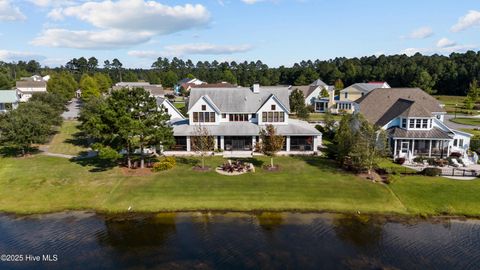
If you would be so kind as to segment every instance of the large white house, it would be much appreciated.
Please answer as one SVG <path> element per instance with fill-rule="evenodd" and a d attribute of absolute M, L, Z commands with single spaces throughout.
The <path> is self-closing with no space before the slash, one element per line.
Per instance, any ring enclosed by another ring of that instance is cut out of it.
<path fill-rule="evenodd" d="M 0 90 L 0 113 L 3 113 L 8 111 L 9 110 L 15 109 L 17 108 L 20 101 L 20 99 L 19 94 L 17 90 Z"/>
<path fill-rule="evenodd" d="M 356 83 L 340 91 L 340 93 L 336 102 L 334 108 L 332 108 L 332 112 L 337 113 L 351 113 L 355 112 L 354 102 L 358 99 L 366 95 L 373 90 L 379 88 L 390 88 L 390 85 L 386 82 L 369 82 L 367 83 Z"/>
<path fill-rule="evenodd" d="M 301 86 L 291 86 L 291 91 L 300 90 L 303 94 L 305 98 L 305 106 L 312 106 L 315 112 L 326 112 L 330 107 L 334 105 L 334 96 L 335 90 L 334 86 L 330 86 L 323 82 L 322 80 L 318 79 L 309 85 Z M 328 95 L 322 97 L 322 91 L 327 90 Z"/>
<path fill-rule="evenodd" d="M 418 88 L 379 88 L 370 92 L 366 95 L 356 101 L 355 107 L 368 121 L 378 126 L 387 131 L 390 146 L 394 158 L 403 157 L 410 161 L 414 158 L 419 156 L 428 157 L 434 157 L 447 158 L 452 152 L 457 152 L 463 155 L 463 159 L 468 163 L 467 151 L 470 145 L 471 134 L 449 128 L 442 122 L 446 113 L 443 107 L 435 98 Z"/>
<path fill-rule="evenodd" d="M 251 88 L 242 87 L 228 88 L 192 88 L 188 106 L 188 119 L 172 121 L 173 128 L 176 145 L 171 149 L 170 154 L 181 151 L 187 153 L 192 151 L 192 137 L 194 137 L 199 125 L 207 128 L 210 134 L 215 137 L 215 148 L 228 152 L 242 152 L 251 154 L 254 150 L 255 144 L 259 142 L 259 132 L 269 124 L 275 125 L 278 134 L 285 137 L 285 142 L 282 153 L 313 153 L 318 151 L 322 134 L 306 122 L 289 118 L 289 87 L 262 87 L 255 85 Z"/>
<path fill-rule="evenodd" d="M 49 75 L 42 77 L 38 75 L 34 75 L 30 77 L 21 78 L 21 80 L 17 81 L 16 84 L 16 88 L 18 91 L 21 103 L 22 102 L 26 102 L 31 98 L 33 94 L 38 93 L 46 93 L 47 91 L 47 83 L 50 77 Z"/>

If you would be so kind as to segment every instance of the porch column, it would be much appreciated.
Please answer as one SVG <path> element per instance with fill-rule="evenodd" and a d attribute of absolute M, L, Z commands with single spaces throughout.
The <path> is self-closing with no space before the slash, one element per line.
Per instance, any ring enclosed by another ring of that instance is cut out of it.
<path fill-rule="evenodd" d="M 313 136 L 313 151 L 316 152 L 317 152 L 318 147 L 319 145 L 320 140 L 321 142 L 321 136 Z"/>
<path fill-rule="evenodd" d="M 191 150 L 191 140 L 190 136 L 187 136 L 186 139 L 187 151 L 190 152 Z"/>
<path fill-rule="evenodd" d="M 397 139 L 394 139 L 394 149 L 393 153 L 394 159 L 396 157 L 397 153 Z"/>
<path fill-rule="evenodd" d="M 252 136 L 252 149 L 255 150 L 256 144 L 256 136 Z"/>
<path fill-rule="evenodd" d="M 414 152 L 415 141 L 416 140 L 412 139 L 412 157 L 415 155 Z"/>
<path fill-rule="evenodd" d="M 432 144 L 433 140 L 430 140 L 429 143 L 429 158 L 431 158 L 432 146 Z"/>
<path fill-rule="evenodd" d="M 446 140 L 447 146 L 447 157 L 451 156 L 450 155 L 450 144 L 449 143 L 451 142 L 447 141 Z"/>
<path fill-rule="evenodd" d="M 290 136 L 286 136 L 286 151 L 289 152 L 290 150 Z"/>
<path fill-rule="evenodd" d="M 220 136 L 220 149 L 225 150 L 224 143 L 224 136 Z"/>

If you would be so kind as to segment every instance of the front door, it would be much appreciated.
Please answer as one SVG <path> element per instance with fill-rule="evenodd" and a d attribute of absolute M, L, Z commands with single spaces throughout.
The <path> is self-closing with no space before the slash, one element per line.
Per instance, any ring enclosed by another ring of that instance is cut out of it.
<path fill-rule="evenodd" d="M 401 143 L 400 156 L 403 157 L 407 156 L 409 151 L 409 142 L 407 141 L 408 142 L 403 142 Z"/>

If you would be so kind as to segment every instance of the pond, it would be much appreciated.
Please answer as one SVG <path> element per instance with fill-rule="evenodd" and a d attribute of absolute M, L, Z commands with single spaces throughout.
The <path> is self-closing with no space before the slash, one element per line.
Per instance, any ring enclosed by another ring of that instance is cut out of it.
<path fill-rule="evenodd" d="M 178 213 L 112 216 L 82 212 L 69 212 L 52 214 L 24 216 L 0 215 L 0 254 L 7 254 L 8 259 L 17 261 L 0 261 L 0 269 L 480 269 L 480 222 L 475 220 L 416 220 L 392 221 L 382 217 L 332 214 L 272 213 L 255 214 L 235 213 L 212 214 L 200 213 Z"/>

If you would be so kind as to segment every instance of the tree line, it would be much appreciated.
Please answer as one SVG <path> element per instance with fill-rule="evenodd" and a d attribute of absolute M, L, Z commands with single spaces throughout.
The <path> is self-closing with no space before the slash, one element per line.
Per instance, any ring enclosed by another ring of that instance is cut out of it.
<path fill-rule="evenodd" d="M 430 93 L 434 93 L 446 95 L 466 95 L 470 83 L 475 79 L 480 81 L 480 52 L 469 51 L 465 53 L 453 53 L 448 56 L 438 55 L 429 56 L 418 53 L 412 56 L 403 55 L 379 56 L 369 56 L 357 58 L 338 57 L 330 60 L 314 60 L 302 61 L 291 66 L 270 67 L 261 61 L 228 62 L 208 61 L 199 61 L 195 63 L 191 60 L 183 60 L 176 57 L 169 59 L 160 57 L 152 63 L 151 68 L 145 69 L 139 69 L 125 68 L 119 59 L 107 60 L 102 64 L 94 57 L 87 58 L 83 57 L 72 59 L 63 66 L 56 68 L 41 67 L 39 63 L 33 60 L 27 62 L 9 63 L 0 62 L 0 88 L 11 86 L 22 76 L 27 76 L 37 73 L 47 74 L 52 73 L 69 72 L 78 83 L 84 74 L 92 75 L 99 72 L 109 77 L 112 83 L 123 81 L 147 81 L 153 84 L 161 84 L 167 88 L 175 85 L 179 79 L 192 76 L 210 83 L 225 81 L 243 86 L 250 86 L 255 83 L 263 85 L 307 85 L 319 78 L 329 84 L 339 87 L 347 86 L 357 82 L 386 81 L 393 87 L 419 87 Z"/>

